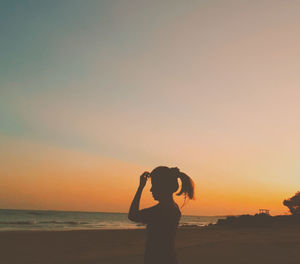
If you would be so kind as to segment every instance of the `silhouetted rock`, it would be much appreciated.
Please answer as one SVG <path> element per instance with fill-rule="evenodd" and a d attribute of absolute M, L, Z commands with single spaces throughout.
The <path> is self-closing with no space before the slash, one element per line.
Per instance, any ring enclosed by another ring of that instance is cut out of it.
<path fill-rule="evenodd" d="M 285 215 L 273 216 L 266 214 L 258 214 L 254 215 L 246 215 L 234 216 L 230 216 L 224 219 L 219 219 L 216 224 L 217 226 L 240 227 L 263 227 L 286 226 L 299 226 L 300 228 L 300 216 L 298 215 Z"/>

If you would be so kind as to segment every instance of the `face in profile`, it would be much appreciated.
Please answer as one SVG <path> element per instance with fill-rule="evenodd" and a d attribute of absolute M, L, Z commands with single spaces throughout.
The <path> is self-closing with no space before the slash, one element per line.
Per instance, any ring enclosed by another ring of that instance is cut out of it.
<path fill-rule="evenodd" d="M 152 180 L 152 186 L 150 190 L 152 193 L 152 195 L 154 199 L 155 200 L 159 201 L 160 200 L 160 196 L 158 187 L 155 183 L 154 185 Z"/>
<path fill-rule="evenodd" d="M 161 182 L 158 182 L 152 178 L 151 182 L 152 184 L 152 186 L 150 190 L 152 193 L 152 197 L 153 195 L 154 200 L 160 201 L 172 194 L 167 189 Z"/>

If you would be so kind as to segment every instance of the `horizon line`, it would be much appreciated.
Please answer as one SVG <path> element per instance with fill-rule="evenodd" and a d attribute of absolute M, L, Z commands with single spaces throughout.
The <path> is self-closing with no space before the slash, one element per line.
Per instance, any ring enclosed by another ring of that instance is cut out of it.
<path fill-rule="evenodd" d="M 127 214 L 127 212 L 113 212 L 97 211 L 93 211 L 75 210 L 65 210 L 47 209 L 25 209 L 7 208 L 0 208 L 0 210 L 9 210 L 14 211 L 12 210 L 19 211 L 42 211 L 59 212 L 65 212 L 82 213 L 100 213 L 117 214 Z M 184 216 L 188 216 L 209 217 L 220 217 L 235 216 L 239 216 L 238 214 L 236 215 L 232 214 L 226 215 L 185 215 L 184 213 Z"/>

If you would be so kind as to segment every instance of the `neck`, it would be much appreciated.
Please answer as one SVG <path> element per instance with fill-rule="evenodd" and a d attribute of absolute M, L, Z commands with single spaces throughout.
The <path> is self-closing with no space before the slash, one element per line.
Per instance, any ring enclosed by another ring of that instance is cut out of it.
<path fill-rule="evenodd" d="M 169 195 L 171 196 L 167 196 L 160 200 L 159 202 L 162 204 L 170 204 L 174 203 L 173 195 Z"/>

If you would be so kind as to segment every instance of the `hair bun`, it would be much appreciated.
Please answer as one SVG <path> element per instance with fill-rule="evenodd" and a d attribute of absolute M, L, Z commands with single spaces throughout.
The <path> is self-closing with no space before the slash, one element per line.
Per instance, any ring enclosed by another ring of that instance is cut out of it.
<path fill-rule="evenodd" d="M 177 177 L 181 176 L 180 175 L 180 171 L 178 167 L 174 167 L 170 168 L 171 172 Z"/>

